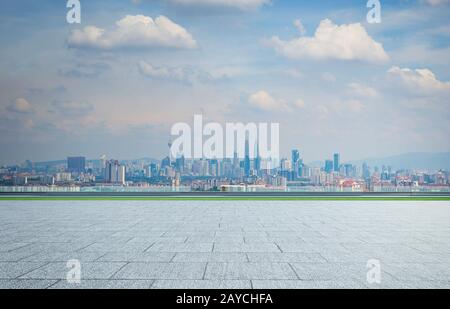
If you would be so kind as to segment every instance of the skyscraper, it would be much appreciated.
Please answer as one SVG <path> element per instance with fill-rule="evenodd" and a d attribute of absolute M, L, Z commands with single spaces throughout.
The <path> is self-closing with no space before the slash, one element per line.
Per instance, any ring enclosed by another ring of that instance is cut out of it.
<path fill-rule="evenodd" d="M 259 143 L 257 143 L 256 146 L 256 155 L 254 163 L 254 168 L 256 172 L 257 175 L 259 175 L 261 168 L 261 159 L 259 151 Z"/>
<path fill-rule="evenodd" d="M 325 162 L 325 166 L 324 168 L 325 172 L 329 174 L 330 173 L 333 171 L 333 161 L 331 160 L 326 160 Z"/>
<path fill-rule="evenodd" d="M 183 154 L 182 156 L 176 159 L 175 163 L 176 171 L 182 173 L 184 173 L 185 167 L 185 158 Z"/>
<path fill-rule="evenodd" d="M 280 167 L 281 165 L 281 170 L 284 171 L 291 171 L 292 169 L 292 162 L 290 160 L 286 159 L 282 159 L 281 162 Z"/>
<path fill-rule="evenodd" d="M 370 180 L 370 169 L 366 162 L 364 162 L 362 166 L 362 176 L 366 181 Z"/>
<path fill-rule="evenodd" d="M 292 150 L 292 162 L 293 166 L 295 166 L 296 162 L 297 164 L 300 159 L 300 154 L 298 150 Z"/>
<path fill-rule="evenodd" d="M 250 162 L 250 148 L 249 141 L 250 140 L 246 139 L 245 146 L 245 151 L 244 168 L 244 172 L 246 177 L 250 176 L 250 171 L 251 167 Z"/>
<path fill-rule="evenodd" d="M 300 154 L 298 150 L 294 149 L 293 151 L 292 149 L 292 164 L 293 174 L 293 178 L 297 178 L 302 174 L 299 172 L 300 166 Z"/>
<path fill-rule="evenodd" d="M 334 156 L 334 163 L 333 161 L 334 170 L 335 172 L 339 172 L 340 168 L 340 157 L 339 153 L 335 153 Z"/>
<path fill-rule="evenodd" d="M 68 171 L 70 172 L 77 173 L 81 173 L 85 171 L 85 161 L 86 161 L 85 157 L 68 157 L 67 159 L 67 163 Z"/>
<path fill-rule="evenodd" d="M 154 163 L 152 163 L 151 165 L 150 163 L 150 167 L 151 177 L 154 177 L 159 176 L 159 168 L 158 164 Z"/>
<path fill-rule="evenodd" d="M 161 169 L 163 169 L 167 167 L 170 167 L 171 165 L 171 159 L 168 155 L 168 157 L 164 158 L 161 163 Z"/>
<path fill-rule="evenodd" d="M 126 170 L 125 166 L 120 164 L 117 160 L 111 160 L 106 163 L 105 174 L 105 181 L 108 183 L 116 184 L 120 184 L 124 185 L 125 183 L 125 178 Z"/>

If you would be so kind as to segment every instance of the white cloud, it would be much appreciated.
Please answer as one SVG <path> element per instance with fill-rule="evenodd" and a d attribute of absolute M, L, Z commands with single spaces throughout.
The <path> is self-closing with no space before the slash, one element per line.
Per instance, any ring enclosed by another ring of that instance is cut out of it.
<path fill-rule="evenodd" d="M 265 4 L 268 4 L 272 1 L 268 0 L 165 0 L 170 3 L 187 6 L 192 5 L 198 6 L 213 7 L 222 7 L 235 8 L 241 10 L 251 10 L 256 9 L 260 7 Z"/>
<path fill-rule="evenodd" d="M 450 82 L 443 82 L 437 79 L 435 75 L 431 70 L 427 69 L 417 69 L 413 70 L 408 68 L 400 68 L 395 66 L 388 70 L 388 74 L 396 81 L 400 82 L 401 84 L 414 91 L 419 91 L 429 93 L 433 93 L 450 90 Z"/>
<path fill-rule="evenodd" d="M 327 118 L 330 112 L 328 107 L 327 107 L 323 105 L 320 105 L 316 107 L 316 111 L 318 115 L 318 118 L 322 120 Z"/>
<path fill-rule="evenodd" d="M 189 32 L 181 26 L 175 23 L 165 16 L 160 16 L 155 19 L 141 15 L 132 16 L 128 15 L 117 22 L 114 29 L 107 30 L 92 26 L 88 26 L 81 30 L 76 30 L 72 31 L 69 37 L 68 42 L 70 47 L 84 48 L 110 49 L 123 48 L 142 48 L 157 47 L 180 48 L 186 48 L 191 49 L 196 47 L 197 43 Z"/>
<path fill-rule="evenodd" d="M 35 125 L 34 121 L 31 119 L 26 119 L 25 121 L 24 119 L 23 126 L 27 129 L 32 129 Z"/>
<path fill-rule="evenodd" d="M 31 105 L 26 99 L 22 98 L 17 98 L 8 108 L 8 110 L 18 113 L 29 113 L 32 111 L 32 107 Z"/>
<path fill-rule="evenodd" d="M 203 70 L 192 67 L 179 67 L 159 66 L 155 66 L 146 62 L 142 61 L 138 63 L 139 72 L 144 76 L 151 78 L 161 79 L 172 80 L 183 82 L 193 83 L 198 82 L 210 82 L 228 77 L 225 75 L 213 75 Z"/>
<path fill-rule="evenodd" d="M 85 117 L 92 113 L 95 108 L 91 103 L 80 101 L 81 102 L 75 101 L 53 101 L 51 107 L 53 111 L 57 111 L 59 116 L 64 116 L 68 118 L 76 118 Z"/>
<path fill-rule="evenodd" d="M 358 98 L 349 98 L 345 99 L 345 98 L 340 99 L 338 98 L 337 100 L 330 102 L 327 106 L 329 112 L 340 117 L 353 117 L 355 116 L 351 114 L 362 112 L 365 108 L 365 106 L 363 102 Z"/>
<path fill-rule="evenodd" d="M 301 71 L 294 68 L 290 69 L 288 69 L 284 71 L 285 74 L 293 78 L 299 79 L 304 77 L 303 73 Z"/>
<path fill-rule="evenodd" d="M 304 100 L 300 99 L 298 99 L 294 102 L 294 106 L 300 109 L 306 108 L 304 107 L 306 106 Z"/>
<path fill-rule="evenodd" d="M 303 24 L 300 19 L 296 19 L 294 22 L 294 26 L 296 27 L 300 34 L 302 36 L 306 34 L 306 30 Z"/>
<path fill-rule="evenodd" d="M 350 111 L 355 112 L 360 112 L 364 109 L 364 105 L 358 100 L 348 100 L 350 101 L 346 102 L 346 106 L 344 106 L 350 110 Z"/>
<path fill-rule="evenodd" d="M 285 110 L 289 109 L 287 104 L 282 100 L 277 99 L 273 97 L 267 92 L 263 90 L 261 90 L 249 96 L 248 100 L 251 105 L 259 109 L 266 111 L 274 111 Z"/>
<path fill-rule="evenodd" d="M 450 2 L 450 0 L 423 0 L 423 2 L 432 6 L 436 6 L 444 4 L 449 4 Z"/>
<path fill-rule="evenodd" d="M 425 30 L 422 32 L 426 35 L 431 35 L 446 36 L 450 36 L 450 24 L 442 26 Z"/>
<path fill-rule="evenodd" d="M 141 61 L 138 65 L 138 66 L 140 73 L 148 77 L 157 78 L 175 79 L 179 80 L 183 80 L 186 78 L 185 74 L 182 69 L 178 68 L 160 67 L 156 67 L 148 63 Z"/>
<path fill-rule="evenodd" d="M 324 81 L 331 82 L 335 82 L 337 80 L 335 76 L 331 73 L 330 72 L 326 72 L 321 75 L 323 76 L 321 76 Z"/>
<path fill-rule="evenodd" d="M 301 37 L 293 39 L 289 41 L 284 41 L 276 36 L 272 37 L 267 43 L 276 50 L 280 54 L 288 58 L 295 59 L 311 58 L 320 60 L 324 59 L 357 60 L 375 63 L 382 63 L 388 61 L 389 57 L 381 44 L 372 39 L 360 23 L 337 25 L 328 19 L 322 20 L 313 37 Z"/>
<path fill-rule="evenodd" d="M 239 66 L 222 66 L 211 69 L 209 72 L 213 79 L 227 79 L 236 77 L 247 73 L 247 70 Z"/>
<path fill-rule="evenodd" d="M 348 94 L 354 97 L 369 98 L 374 98 L 378 96 L 379 95 L 377 91 L 373 88 L 368 86 L 357 83 L 350 83 L 348 86 Z"/>

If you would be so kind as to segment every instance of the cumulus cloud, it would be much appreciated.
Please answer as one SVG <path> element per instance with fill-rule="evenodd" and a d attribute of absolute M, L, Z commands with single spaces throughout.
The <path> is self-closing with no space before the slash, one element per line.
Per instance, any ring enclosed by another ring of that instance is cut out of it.
<path fill-rule="evenodd" d="M 345 103 L 347 105 L 344 107 L 353 112 L 360 112 L 364 109 L 364 105 L 358 100 L 352 99 Z"/>
<path fill-rule="evenodd" d="M 23 114 L 32 112 L 32 107 L 31 105 L 26 99 L 22 98 L 18 98 L 10 105 L 9 105 L 7 109 L 12 112 L 19 113 Z"/>
<path fill-rule="evenodd" d="M 86 102 L 64 101 L 55 101 L 53 102 L 52 103 L 52 109 L 57 112 L 61 115 L 72 118 L 77 118 L 86 116 L 94 111 L 94 106 L 90 103 Z"/>
<path fill-rule="evenodd" d="M 303 73 L 300 70 L 294 68 L 288 69 L 287 69 L 282 72 L 289 76 L 293 78 L 299 79 L 304 77 Z"/>
<path fill-rule="evenodd" d="M 333 74 L 329 72 L 326 72 L 321 75 L 322 80 L 329 82 L 336 82 L 337 79 L 336 78 Z"/>
<path fill-rule="evenodd" d="M 230 79 L 250 73 L 249 72 L 249 70 L 241 66 L 237 65 L 224 65 L 226 66 L 222 66 L 214 68 L 209 71 L 209 74 L 215 79 Z"/>
<path fill-rule="evenodd" d="M 294 106 L 300 109 L 306 108 L 304 107 L 306 106 L 304 100 L 300 99 L 298 99 L 294 102 Z"/>
<path fill-rule="evenodd" d="M 296 27 L 300 34 L 302 36 L 306 34 L 306 29 L 303 24 L 301 20 L 300 19 L 296 19 L 294 22 L 294 26 Z"/>
<path fill-rule="evenodd" d="M 186 77 L 184 71 L 180 68 L 158 67 L 152 65 L 146 62 L 142 61 L 138 63 L 138 67 L 141 74 L 148 77 L 155 78 L 175 79 L 180 80 L 184 80 Z"/>
<path fill-rule="evenodd" d="M 34 121 L 31 119 L 27 119 L 23 121 L 23 126 L 27 129 L 32 129 L 35 125 Z"/>
<path fill-rule="evenodd" d="M 321 60 L 325 59 L 354 60 L 364 61 L 374 63 L 382 63 L 388 61 L 389 57 L 385 51 L 381 43 L 376 42 L 373 38 L 371 38 L 365 29 L 360 23 L 337 25 L 328 19 L 322 20 L 313 37 L 301 37 L 293 39 L 289 41 L 285 41 L 276 36 L 267 41 L 268 45 L 274 48 L 280 54 L 291 59 L 303 59 L 308 58 Z"/>
<path fill-rule="evenodd" d="M 328 118 L 329 112 L 330 114 L 329 108 L 323 105 L 320 105 L 316 107 L 315 110 L 319 119 L 323 120 L 327 118 Z"/>
<path fill-rule="evenodd" d="M 113 68 L 107 63 L 97 62 L 78 62 L 76 63 L 71 63 L 68 67 L 59 69 L 58 73 L 62 76 L 70 78 L 97 78 L 103 73 Z"/>
<path fill-rule="evenodd" d="M 175 23 L 165 16 L 160 16 L 155 19 L 141 15 L 132 16 L 128 15 L 117 22 L 115 28 L 107 30 L 93 26 L 88 26 L 81 30 L 73 30 L 69 36 L 68 43 L 70 47 L 81 48 L 109 49 L 132 48 L 152 48 L 156 47 L 175 48 L 182 48 L 191 49 L 196 48 L 197 44 L 191 34 L 183 27 Z"/>
<path fill-rule="evenodd" d="M 252 106 L 264 111 L 276 111 L 285 110 L 289 109 L 289 108 L 285 101 L 277 99 L 273 97 L 267 92 L 263 90 L 261 90 L 249 96 L 248 101 Z"/>
<path fill-rule="evenodd" d="M 269 4 L 271 0 L 166 0 L 166 2 L 173 4 L 187 6 L 191 5 L 209 7 L 218 7 L 233 8 L 241 10 L 253 10 L 258 8 L 265 4 Z"/>
<path fill-rule="evenodd" d="M 424 0 L 421 2 L 425 2 L 425 3 L 430 5 L 432 6 L 436 6 L 444 4 L 450 4 L 450 0 Z"/>
<path fill-rule="evenodd" d="M 417 69 L 413 70 L 408 68 L 402 68 L 395 66 L 388 70 L 389 76 L 394 79 L 394 81 L 400 82 L 401 84 L 414 91 L 419 91 L 427 93 L 435 93 L 445 91 L 450 91 L 450 82 L 444 82 L 437 79 L 435 75 L 431 70 L 427 69 Z"/>
<path fill-rule="evenodd" d="M 149 78 L 171 80 L 175 80 L 175 81 L 192 83 L 197 82 L 209 82 L 217 80 L 224 78 L 224 75 L 219 75 L 215 76 L 203 70 L 192 67 L 179 67 L 159 66 L 155 66 L 151 64 L 144 61 L 138 62 L 138 69 L 140 73 L 144 76 Z"/>
<path fill-rule="evenodd" d="M 350 83 L 348 86 L 348 94 L 354 97 L 369 98 L 374 98 L 378 96 L 379 95 L 377 91 L 373 88 L 368 86 L 357 83 Z"/>

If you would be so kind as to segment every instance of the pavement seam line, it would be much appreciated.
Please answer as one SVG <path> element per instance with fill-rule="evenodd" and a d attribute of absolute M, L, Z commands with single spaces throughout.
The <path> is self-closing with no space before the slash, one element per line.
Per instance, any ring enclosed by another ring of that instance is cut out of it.
<path fill-rule="evenodd" d="M 109 277 L 108 278 L 107 280 L 119 280 L 117 279 L 112 278 L 125 267 L 131 263 L 129 262 L 127 262 L 122 266 L 115 272 Z"/>
<path fill-rule="evenodd" d="M 292 263 L 287 263 L 296 276 L 298 280 L 302 281 L 301 280 L 301 279 L 299 275 L 297 273 L 294 268 L 291 264 Z"/>

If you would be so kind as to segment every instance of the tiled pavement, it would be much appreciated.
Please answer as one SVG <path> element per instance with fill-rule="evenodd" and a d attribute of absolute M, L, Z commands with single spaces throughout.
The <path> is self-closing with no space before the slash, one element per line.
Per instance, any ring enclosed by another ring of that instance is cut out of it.
<path fill-rule="evenodd" d="M 310 201 L 275 202 L 270 201 L 58 201 L 1 201 L 0 206 L 0 288 L 243 288 L 450 288 L 450 202 Z M 81 264 L 81 285 L 67 283 L 67 260 L 78 259 Z M 379 259 L 381 267 L 381 284 L 367 283 L 367 262 L 371 259 Z"/>

